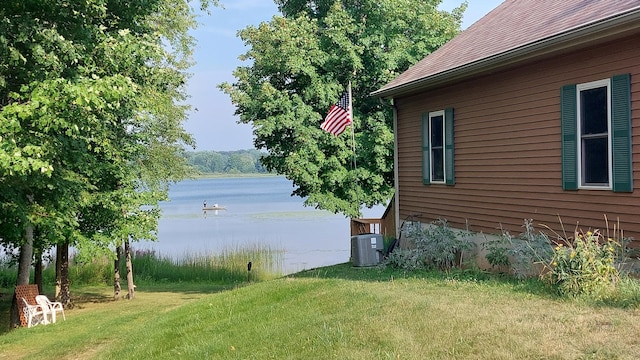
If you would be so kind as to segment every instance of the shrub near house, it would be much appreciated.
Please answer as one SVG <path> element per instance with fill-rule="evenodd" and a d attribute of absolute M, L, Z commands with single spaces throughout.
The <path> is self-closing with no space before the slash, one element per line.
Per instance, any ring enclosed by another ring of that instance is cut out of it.
<path fill-rule="evenodd" d="M 407 227 L 403 233 L 405 243 L 403 247 L 392 252 L 385 261 L 385 265 L 408 270 L 431 269 L 449 270 L 453 268 L 476 267 L 486 261 L 490 265 L 490 269 L 509 273 L 520 279 L 536 276 L 554 288 L 559 295 L 573 297 L 584 297 L 599 301 L 615 301 L 628 289 L 640 296 L 637 283 L 630 284 L 629 275 L 631 268 L 625 267 L 630 261 L 627 248 L 628 240 L 620 237 L 621 231 L 614 231 L 614 238 L 606 237 L 598 230 L 583 232 L 576 230 L 572 237 L 562 237 L 556 234 L 555 241 L 544 232 L 535 230 L 531 220 L 526 220 L 523 226 L 525 231 L 515 238 L 506 230 L 499 236 L 488 236 L 450 229 L 446 220 L 440 219 L 431 224 Z M 485 240 L 480 245 L 484 251 L 479 252 L 472 238 Z"/>

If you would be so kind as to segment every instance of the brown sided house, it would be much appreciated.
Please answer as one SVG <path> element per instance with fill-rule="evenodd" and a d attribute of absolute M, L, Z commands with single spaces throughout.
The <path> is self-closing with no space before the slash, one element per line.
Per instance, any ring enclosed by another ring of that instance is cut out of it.
<path fill-rule="evenodd" d="M 640 69 L 640 0 L 507 0 L 439 49 L 375 92 L 375 96 L 393 100 L 395 111 L 396 157 L 396 224 L 415 213 L 423 223 L 445 217 L 453 227 L 498 234 L 501 226 L 516 234 L 520 232 L 525 219 L 533 219 L 535 225 L 545 224 L 560 232 L 559 215 L 571 235 L 578 221 L 582 230 L 605 229 L 605 215 L 609 220 L 611 230 L 618 219 L 625 235 L 640 240 Z"/>

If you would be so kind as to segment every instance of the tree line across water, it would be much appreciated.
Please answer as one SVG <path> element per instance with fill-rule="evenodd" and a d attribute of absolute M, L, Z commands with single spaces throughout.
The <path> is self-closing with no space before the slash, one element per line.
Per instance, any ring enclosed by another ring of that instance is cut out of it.
<path fill-rule="evenodd" d="M 205 174 L 261 174 L 270 172 L 262 165 L 260 160 L 264 153 L 254 149 L 249 149 L 245 150 L 225 151 L 187 151 L 182 154 L 186 161 L 190 165 L 200 173 Z"/>

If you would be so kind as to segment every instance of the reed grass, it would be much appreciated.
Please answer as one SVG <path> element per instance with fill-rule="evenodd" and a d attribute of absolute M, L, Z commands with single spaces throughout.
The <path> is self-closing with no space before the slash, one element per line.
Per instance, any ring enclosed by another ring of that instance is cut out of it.
<path fill-rule="evenodd" d="M 161 254 L 154 251 L 133 251 L 132 262 L 135 283 L 156 282 L 209 282 L 219 284 L 230 284 L 247 281 L 262 281 L 271 279 L 281 276 L 283 272 L 283 250 L 274 249 L 266 245 L 256 243 L 254 244 L 239 244 L 224 248 L 219 252 L 197 253 L 185 253 L 179 257 Z M 70 282 L 75 285 L 97 285 L 112 284 L 114 275 L 113 260 L 103 257 L 95 258 L 88 262 L 80 263 L 74 260 L 73 255 L 70 261 L 69 274 Z M 17 276 L 17 267 L 6 259 L 0 262 L 0 288 L 9 288 L 14 286 Z M 43 283 L 47 286 L 53 286 L 55 282 L 55 264 L 51 263 L 47 265 L 43 271 Z M 124 259 L 121 264 L 120 273 L 126 274 Z M 248 270 L 248 262 L 252 263 L 251 273 Z M 126 276 L 122 275 L 122 281 L 126 284 Z M 33 282 L 33 272 L 31 278 Z"/>
<path fill-rule="evenodd" d="M 251 244 L 249 245 L 237 245 L 233 247 L 228 247 L 217 253 L 185 253 L 179 258 L 172 257 L 167 255 L 157 254 L 153 251 L 136 252 L 132 260 L 136 282 L 211 282 L 221 284 L 237 283 L 247 281 L 260 281 L 272 279 L 282 275 L 283 261 L 283 251 L 274 249 L 262 244 Z M 248 262 L 252 263 L 251 272 L 248 271 Z"/>

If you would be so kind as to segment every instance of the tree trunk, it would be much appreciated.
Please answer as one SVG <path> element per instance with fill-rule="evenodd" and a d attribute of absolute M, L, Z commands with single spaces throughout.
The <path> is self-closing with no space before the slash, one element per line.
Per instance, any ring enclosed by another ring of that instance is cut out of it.
<path fill-rule="evenodd" d="M 60 250 L 61 245 L 57 245 L 56 248 L 55 274 L 55 292 L 54 296 L 56 300 L 60 298 L 61 286 L 61 270 L 62 262 L 60 261 L 61 255 L 60 253 L 61 249 Z"/>
<path fill-rule="evenodd" d="M 121 291 L 120 274 L 120 268 L 122 252 L 122 248 L 121 245 L 117 245 L 119 246 L 116 246 L 116 257 L 114 261 L 114 298 L 116 301 L 119 297 Z"/>
<path fill-rule="evenodd" d="M 133 280 L 133 274 L 131 258 L 129 239 L 127 238 L 124 243 L 125 251 L 126 265 L 127 275 L 128 295 L 128 299 L 134 299 L 135 295 L 135 286 Z"/>
<path fill-rule="evenodd" d="M 33 255 L 33 225 L 29 223 L 26 227 L 25 240 L 20 249 L 18 268 L 18 273 L 16 285 L 29 285 L 30 271 Z M 19 310 L 22 306 L 18 304 L 16 295 L 14 290 L 14 294 L 11 308 L 10 323 L 11 328 L 20 327 Z"/>
<path fill-rule="evenodd" d="M 38 287 L 38 291 L 41 295 L 43 292 L 43 269 L 42 254 L 42 250 L 38 248 L 35 252 L 34 273 L 34 282 Z"/>
<path fill-rule="evenodd" d="M 18 272 L 17 285 L 24 285 L 29 284 L 30 274 L 30 270 L 32 262 L 33 256 L 33 235 L 34 229 L 32 224 L 27 224 L 26 228 L 25 241 L 20 248 Z"/>
<path fill-rule="evenodd" d="M 69 268 L 68 250 L 69 244 L 67 241 L 62 244 L 58 244 L 57 247 L 56 272 L 56 301 L 62 302 L 64 309 L 73 308 L 70 295 Z"/>

